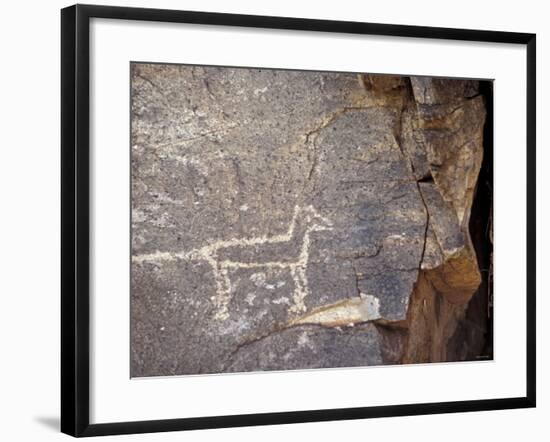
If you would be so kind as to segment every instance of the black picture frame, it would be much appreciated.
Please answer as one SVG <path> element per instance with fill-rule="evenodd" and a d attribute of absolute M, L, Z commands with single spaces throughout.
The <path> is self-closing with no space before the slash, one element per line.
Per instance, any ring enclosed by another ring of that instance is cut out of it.
<path fill-rule="evenodd" d="M 76 437 L 244 426 L 266 425 L 337 420 L 535 407 L 536 401 L 536 205 L 536 38 L 535 34 L 321 20 L 294 18 L 86 5 L 75 5 L 61 10 L 61 431 Z M 101 18 L 262 28 L 403 37 L 457 40 L 472 42 L 489 42 L 525 45 L 527 52 L 527 133 L 527 268 L 526 288 L 527 292 L 526 395 L 522 397 L 431 403 L 238 415 L 142 421 L 90 424 L 90 372 L 90 290 L 90 160 L 89 141 L 90 131 L 89 110 L 90 18 Z"/>

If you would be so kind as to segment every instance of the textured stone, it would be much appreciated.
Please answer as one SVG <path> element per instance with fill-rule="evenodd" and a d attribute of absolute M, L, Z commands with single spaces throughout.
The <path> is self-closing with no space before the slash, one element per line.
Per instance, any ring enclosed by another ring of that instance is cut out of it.
<path fill-rule="evenodd" d="M 380 365 L 384 363 L 380 334 L 375 326 L 371 324 L 363 324 L 356 327 L 343 329 L 314 326 L 307 326 L 291 327 L 279 332 L 274 333 L 238 348 L 228 359 L 223 371 L 247 371 L 251 365 L 260 370 L 304 369 Z"/>
<path fill-rule="evenodd" d="M 449 79 L 433 77 L 410 77 L 413 92 L 415 101 L 421 105 L 429 105 L 427 106 L 452 104 L 455 102 L 462 102 L 465 98 L 469 98 L 479 94 L 479 82 L 475 80 L 469 80 Z"/>
<path fill-rule="evenodd" d="M 132 376 L 141 376 L 353 366 L 447 359 L 445 348 L 481 279 L 467 224 L 481 162 L 484 114 L 483 96 L 476 97 L 478 82 L 348 74 L 143 64 L 132 64 Z M 431 313 L 422 312 L 429 301 Z"/>

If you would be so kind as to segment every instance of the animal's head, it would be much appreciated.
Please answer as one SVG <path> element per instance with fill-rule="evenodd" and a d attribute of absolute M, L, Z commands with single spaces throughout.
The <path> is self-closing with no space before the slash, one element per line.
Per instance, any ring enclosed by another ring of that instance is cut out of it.
<path fill-rule="evenodd" d="M 301 208 L 301 217 L 306 221 L 310 231 L 319 231 L 332 230 L 333 226 L 332 222 L 318 213 L 313 206 L 309 205 Z"/>

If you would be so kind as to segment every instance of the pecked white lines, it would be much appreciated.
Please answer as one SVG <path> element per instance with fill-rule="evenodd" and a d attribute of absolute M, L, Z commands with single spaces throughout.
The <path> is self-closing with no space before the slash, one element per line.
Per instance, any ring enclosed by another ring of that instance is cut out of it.
<path fill-rule="evenodd" d="M 211 298 L 216 308 L 215 319 L 224 320 L 229 317 L 228 306 L 232 297 L 232 288 L 228 270 L 235 269 L 254 269 L 265 268 L 289 270 L 294 283 L 293 304 L 289 309 L 290 314 L 299 314 L 306 311 L 305 300 L 309 292 L 307 276 L 307 268 L 311 241 L 310 236 L 311 232 L 323 231 L 332 229 L 332 223 L 327 219 L 323 217 L 311 206 L 302 207 L 295 206 L 293 216 L 286 232 L 278 235 L 246 238 L 234 238 L 227 240 L 220 240 L 199 248 L 180 252 L 165 252 L 157 251 L 153 253 L 133 256 L 132 261 L 137 264 L 141 264 L 145 262 L 164 262 L 180 260 L 204 260 L 211 266 L 216 286 L 216 294 Z M 220 259 L 218 255 L 222 249 L 234 247 L 246 248 L 253 247 L 255 253 L 262 253 L 260 245 L 290 242 L 295 241 L 300 244 L 299 254 L 289 260 L 265 262 L 244 262 L 234 259 Z"/>

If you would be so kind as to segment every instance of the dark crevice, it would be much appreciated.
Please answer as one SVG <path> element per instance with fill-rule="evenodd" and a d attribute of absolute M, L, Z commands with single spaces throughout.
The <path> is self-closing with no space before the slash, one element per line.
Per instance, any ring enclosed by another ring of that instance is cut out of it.
<path fill-rule="evenodd" d="M 430 171 L 428 173 L 419 179 L 418 178 L 417 183 L 434 183 L 434 179 Z"/>
<path fill-rule="evenodd" d="M 477 183 L 471 211 L 469 227 L 471 237 L 481 275 L 481 284 L 469 303 L 467 308 L 465 317 L 459 324 L 449 344 L 449 351 L 454 354 L 453 359 L 466 360 L 493 359 L 493 353 L 492 261 L 493 247 L 491 236 L 491 224 L 493 200 L 493 81 L 480 81 L 480 93 L 484 98 L 486 109 L 486 118 L 483 134 L 483 159 Z"/>
<path fill-rule="evenodd" d="M 425 200 L 419 183 L 417 183 L 418 190 L 426 213 L 426 222 L 425 226 L 424 235 L 423 246 L 418 266 L 418 271 L 421 271 L 426 249 L 428 234 L 430 223 L 430 216 L 427 204 Z"/>

